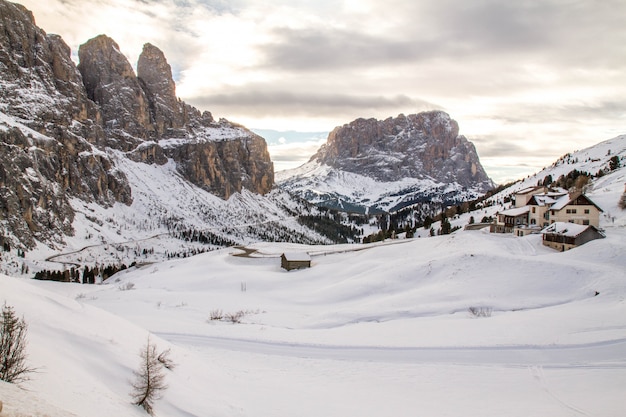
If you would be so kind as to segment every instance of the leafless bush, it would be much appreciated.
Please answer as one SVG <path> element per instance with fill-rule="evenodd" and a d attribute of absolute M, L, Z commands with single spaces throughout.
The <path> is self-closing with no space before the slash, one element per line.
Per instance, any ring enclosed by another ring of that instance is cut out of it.
<path fill-rule="evenodd" d="M 245 312 L 240 310 L 235 313 L 228 313 L 225 315 L 225 319 L 230 322 L 233 323 L 241 323 L 241 321 L 245 315 Z"/>
<path fill-rule="evenodd" d="M 160 353 L 157 358 L 160 363 L 167 369 L 169 370 L 173 370 L 177 365 L 170 357 L 171 349 L 166 349 L 166 350 Z"/>
<path fill-rule="evenodd" d="M 127 283 L 120 285 L 119 288 L 121 291 L 125 291 L 134 289 L 135 285 L 135 284 L 131 282 L 127 282 Z"/>
<path fill-rule="evenodd" d="M 618 203 L 618 205 L 622 210 L 626 210 L 626 190 L 622 195 Z"/>
<path fill-rule="evenodd" d="M 469 307 L 469 309 L 468 309 L 470 313 L 473 317 L 491 317 L 492 313 L 492 308 L 490 307 Z"/>
<path fill-rule="evenodd" d="M 210 312 L 210 320 L 213 321 L 218 320 L 222 320 L 224 317 L 224 315 L 221 309 L 215 309 Z"/>
<path fill-rule="evenodd" d="M 12 383 L 19 383 L 29 380 L 28 374 L 35 372 L 35 368 L 30 368 L 26 363 L 26 350 L 27 342 L 26 337 L 27 329 L 27 325 L 24 318 L 18 318 L 15 313 L 12 307 L 4 304 L 0 316 L 0 380 Z"/>

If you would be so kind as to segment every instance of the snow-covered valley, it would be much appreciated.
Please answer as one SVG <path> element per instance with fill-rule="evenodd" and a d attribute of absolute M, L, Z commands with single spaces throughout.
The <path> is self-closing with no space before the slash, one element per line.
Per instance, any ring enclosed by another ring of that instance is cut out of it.
<path fill-rule="evenodd" d="M 4 402 L 3 416 L 81 416 L 144 415 L 144 411 L 130 404 L 130 380 L 149 333 L 160 349 L 172 348 L 172 357 L 179 366 L 167 374 L 168 389 L 155 406 L 156 416 L 319 416 L 411 416 L 422 413 L 431 416 L 465 415 L 496 416 L 619 416 L 624 410 L 623 388 L 626 384 L 626 216 L 612 209 L 617 220 L 602 219 L 608 237 L 561 254 L 542 246 L 540 236 L 518 237 L 463 230 L 447 236 L 390 241 L 368 245 L 309 246 L 281 243 L 256 243 L 249 247 L 258 250 L 248 257 L 233 256 L 243 251 L 232 248 L 123 271 L 99 286 L 0 277 L 0 296 L 29 322 L 29 359 L 38 370 L 20 392 L 5 384 L 0 385 L 0 397 Z M 288 272 L 280 268 L 279 254 L 304 250 L 312 254 L 312 268 Z M 620 193 L 615 176 L 604 188 L 596 188 L 591 198 L 616 206 Z M 224 317 L 241 311 L 241 322 L 209 319 L 220 311 Z"/>

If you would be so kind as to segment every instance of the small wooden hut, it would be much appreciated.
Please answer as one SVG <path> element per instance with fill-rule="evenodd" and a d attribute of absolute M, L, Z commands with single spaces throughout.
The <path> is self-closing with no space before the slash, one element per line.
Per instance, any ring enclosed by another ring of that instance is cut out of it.
<path fill-rule="evenodd" d="M 311 257 L 306 253 L 283 253 L 281 256 L 281 267 L 289 271 L 295 269 L 300 269 L 307 268 L 311 267 Z"/>

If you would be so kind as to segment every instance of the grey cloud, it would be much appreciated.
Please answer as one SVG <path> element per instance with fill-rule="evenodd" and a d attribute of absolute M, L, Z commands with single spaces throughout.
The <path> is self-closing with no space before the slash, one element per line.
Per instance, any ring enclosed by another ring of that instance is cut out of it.
<path fill-rule="evenodd" d="M 396 30 L 377 36 L 369 35 L 368 28 L 350 24 L 349 29 L 325 27 L 294 29 L 277 28 L 274 33 L 278 40 L 262 46 L 267 66 L 299 71 L 308 70 L 369 67 L 421 62 L 441 58 L 458 64 L 472 66 L 471 60 L 483 59 L 496 60 L 515 55 L 521 60 L 546 61 L 556 66 L 562 60 L 564 64 L 604 65 L 605 61 L 625 64 L 626 50 L 621 47 L 626 39 L 626 29 L 616 16 L 626 15 L 626 3 L 620 0 L 601 2 L 575 2 L 558 0 L 538 2 L 504 2 L 500 0 L 467 1 L 444 0 L 435 2 L 396 2 L 385 7 L 398 10 L 395 15 L 398 19 Z M 606 27 L 611 21 L 616 25 Z"/>
<path fill-rule="evenodd" d="M 610 100 L 590 103 L 571 103 L 565 102 L 559 105 L 548 105 L 539 102 L 531 104 L 515 104 L 501 105 L 497 114 L 493 114 L 491 118 L 495 120 L 499 120 L 509 124 L 533 123 L 537 124 L 544 123 L 596 123 L 603 120 L 610 121 L 626 119 L 626 101 Z"/>
<path fill-rule="evenodd" d="M 480 156 L 483 157 L 494 157 L 516 155 L 522 158 L 524 157 L 535 156 L 534 151 L 525 148 L 521 146 L 518 138 L 513 139 L 490 135 L 484 135 L 479 138 L 469 138 L 475 145 Z"/>
<path fill-rule="evenodd" d="M 186 100 L 199 107 L 209 109 L 213 107 L 228 108 L 232 112 L 257 116 L 272 115 L 287 115 L 294 114 L 319 116 L 324 115 L 334 116 L 338 114 L 350 113 L 355 110 L 361 114 L 365 111 L 374 111 L 398 109 L 412 109 L 437 108 L 433 104 L 404 95 L 388 96 L 373 96 L 361 95 L 297 92 L 274 90 L 251 90 L 237 91 L 226 94 L 205 95 L 200 97 L 190 98 Z"/>

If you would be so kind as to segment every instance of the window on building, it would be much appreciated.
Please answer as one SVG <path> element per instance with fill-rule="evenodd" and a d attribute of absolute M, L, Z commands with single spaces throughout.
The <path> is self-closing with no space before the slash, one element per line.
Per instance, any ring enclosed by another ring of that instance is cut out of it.
<path fill-rule="evenodd" d="M 589 209 L 585 209 L 584 212 L 586 214 L 590 214 L 590 210 Z"/>
<path fill-rule="evenodd" d="M 583 226 L 584 225 L 588 225 L 590 224 L 589 220 L 586 220 L 586 219 L 582 221 Z"/>

